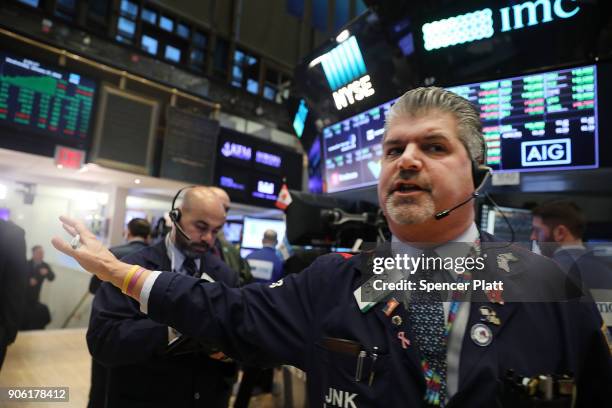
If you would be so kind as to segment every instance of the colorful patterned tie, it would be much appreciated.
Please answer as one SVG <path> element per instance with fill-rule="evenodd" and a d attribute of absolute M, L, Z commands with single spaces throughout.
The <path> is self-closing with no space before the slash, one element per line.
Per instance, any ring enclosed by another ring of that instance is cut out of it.
<path fill-rule="evenodd" d="M 440 385 L 434 385 L 428 383 L 428 393 L 425 398 L 433 406 L 444 406 L 446 395 L 446 372 L 447 368 L 446 359 L 445 316 L 440 294 L 436 291 L 429 292 L 418 290 L 411 292 L 408 310 L 409 314 L 408 319 L 414 338 L 423 358 L 429 367 L 437 377 Z M 435 279 L 435 275 L 443 271 L 430 269 L 424 269 L 417 273 L 417 279 L 424 279 L 431 282 L 440 280 Z M 434 251 L 424 251 L 424 260 L 429 259 L 430 264 L 433 259 L 438 257 Z M 439 388 L 438 397 L 431 397 L 431 387 Z"/>

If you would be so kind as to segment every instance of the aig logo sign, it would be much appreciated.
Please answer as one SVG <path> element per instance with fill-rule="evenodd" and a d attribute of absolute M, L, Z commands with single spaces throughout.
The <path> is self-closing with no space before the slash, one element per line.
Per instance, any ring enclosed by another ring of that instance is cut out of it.
<path fill-rule="evenodd" d="M 570 164 L 572 160 L 571 153 L 571 140 L 567 138 L 559 139 L 525 142 L 521 143 L 521 158 L 522 166 L 527 167 L 566 164 Z"/>

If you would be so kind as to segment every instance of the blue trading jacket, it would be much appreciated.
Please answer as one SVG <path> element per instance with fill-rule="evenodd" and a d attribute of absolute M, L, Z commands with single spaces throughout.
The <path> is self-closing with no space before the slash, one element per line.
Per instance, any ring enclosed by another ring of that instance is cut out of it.
<path fill-rule="evenodd" d="M 403 348 L 397 334 L 401 331 L 411 335 L 405 308 L 400 304 L 393 314 L 402 317 L 399 326 L 383 313 L 384 301 L 364 313 L 359 308 L 352 292 L 370 277 L 365 253 L 348 259 L 338 254 L 321 256 L 307 270 L 272 284 L 252 284 L 236 290 L 221 284 L 203 284 L 195 279 L 170 273 L 162 273 L 153 286 L 148 307 L 150 318 L 170 325 L 185 333 L 215 342 L 230 355 L 246 361 L 293 365 L 307 372 L 309 404 L 314 407 L 422 407 L 425 389 L 418 350 L 414 347 Z M 460 357 L 459 388 L 447 407 L 486 408 L 497 407 L 498 380 L 510 369 L 521 375 L 574 373 L 578 388 L 577 407 L 585 408 L 611 406 L 612 359 L 601 331 L 601 320 L 590 303 L 573 301 L 552 303 L 535 302 L 491 303 L 482 295 L 483 302 L 472 302 Z M 488 255 L 482 277 L 505 280 L 505 295 L 527 288 L 526 300 L 531 295 L 555 297 L 565 286 L 564 276 L 554 262 L 517 247 L 505 245 L 502 250 L 494 247 L 483 251 Z M 484 304 L 495 310 L 501 324 L 490 326 L 493 336 L 491 344 L 484 347 L 471 340 L 469 328 L 481 322 L 478 310 Z M 497 254 L 511 252 L 516 258 L 511 273 L 500 269 L 496 260 Z M 366 351 L 362 380 L 355 381 L 357 357 L 354 346 Z M 371 357 L 376 346 L 378 357 L 374 364 Z M 369 384 L 371 371 L 374 375 Z"/>
<path fill-rule="evenodd" d="M 168 356 L 168 327 L 152 320 L 146 315 L 140 312 L 138 303 L 108 283 L 103 283 L 95 296 L 87 336 L 88 346 L 94 360 L 108 368 L 105 397 L 107 407 L 116 408 L 197 407 L 227 407 L 227 403 L 236 372 L 235 364 L 222 362 L 212 359 L 202 352 Z M 171 266 L 167 255 L 165 243 L 161 242 L 124 257 L 123 261 L 153 270 L 169 270 Z M 214 255 L 207 253 L 202 258 L 202 269 L 219 282 L 229 287 L 238 285 L 238 275 Z M 198 316 L 190 313 L 192 319 L 199 320 Z"/>

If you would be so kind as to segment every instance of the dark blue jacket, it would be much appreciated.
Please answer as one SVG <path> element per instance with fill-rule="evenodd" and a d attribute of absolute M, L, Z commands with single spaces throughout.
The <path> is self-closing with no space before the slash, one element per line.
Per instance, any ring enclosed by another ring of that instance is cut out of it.
<path fill-rule="evenodd" d="M 109 250 L 117 259 L 121 259 L 130 254 L 138 251 L 148 246 L 148 244 L 139 240 L 135 240 L 124 244 L 109 248 Z M 95 295 L 102 283 L 102 281 L 94 275 L 92 275 L 89 286 L 89 292 Z"/>
<path fill-rule="evenodd" d="M 94 359 L 109 368 L 108 375 L 106 406 L 111 408 L 122 407 L 226 407 L 236 371 L 235 364 L 219 362 L 210 358 L 205 353 L 193 353 L 171 357 L 164 354 L 168 343 L 168 329 L 166 325 L 155 322 L 140 312 L 138 303 L 126 296 L 110 284 L 104 283 L 95 295 L 87 337 L 88 347 Z M 151 270 L 170 270 L 171 266 L 167 254 L 164 241 L 127 256 L 123 260 L 131 264 L 137 264 Z M 237 286 L 239 276 L 213 255 L 207 254 L 202 257 L 202 270 L 227 287 Z M 198 320 L 197 315 L 191 314 L 193 320 Z"/>
<path fill-rule="evenodd" d="M 581 282 L 589 289 L 612 289 L 612 269 L 594 255 L 593 251 L 585 249 L 573 248 L 568 248 L 556 251 L 553 258 L 562 268 L 566 272 L 575 280 Z"/>
<path fill-rule="evenodd" d="M 312 407 L 325 406 L 327 394 L 336 394 L 337 400 L 327 401 L 327 406 L 384 407 L 422 407 L 425 388 L 418 351 L 414 347 L 402 348 L 397 333 L 404 331 L 408 339 L 412 336 L 404 306 L 400 304 L 393 314 L 402 317 L 402 322 L 397 326 L 383 313 L 384 301 L 363 314 L 359 309 L 352 292 L 369 278 L 371 273 L 366 265 L 368 254 L 363 254 L 347 259 L 337 253 L 320 257 L 302 273 L 288 276 L 275 284 L 252 284 L 235 290 L 222 284 L 206 285 L 195 279 L 170 273 L 162 273 L 153 286 L 148 306 L 151 319 L 169 324 L 185 333 L 216 342 L 228 353 L 247 360 L 290 364 L 307 371 L 309 400 Z M 546 373 L 572 373 L 576 376 L 578 389 L 577 407 L 587 408 L 609 405 L 612 387 L 612 360 L 601 331 L 601 320 L 590 303 L 561 302 L 484 303 L 495 311 L 501 322 L 500 326 L 490 325 L 494 339 L 488 347 L 477 346 L 470 336 L 470 328 L 481 322 L 478 310 L 483 303 L 472 302 L 460 357 L 459 389 L 447 407 L 491 408 L 496 406 L 498 380 L 509 368 L 524 376 Z M 489 279 L 502 279 L 505 283 L 504 296 L 528 287 L 526 297 L 556 298 L 565 287 L 565 276 L 552 261 L 517 247 L 504 244 L 503 248 L 486 249 L 486 267 L 479 277 Z M 374 366 L 369 358 L 364 362 L 363 372 L 375 371 L 372 386 L 365 381 L 355 382 L 356 355 L 342 347 L 330 346 L 329 338 L 351 340 L 369 353 L 377 346 L 379 356 Z M 496 255 L 511 252 L 519 259 L 512 263 L 511 273 L 501 270 Z M 339 396 L 344 396 L 344 403 L 339 403 Z"/>
<path fill-rule="evenodd" d="M 26 244 L 24 236 L 24 230 L 12 222 L 5 221 L 0 219 L 0 369 L 4 359 L 7 346 L 14 342 L 22 321 L 28 271 L 26 260 Z"/>
<path fill-rule="evenodd" d="M 271 263 L 273 268 L 271 278 L 267 280 L 265 279 L 261 279 L 257 277 L 257 268 L 254 268 L 251 264 L 251 273 L 253 276 L 255 282 L 266 282 L 270 281 L 275 282 L 283 277 L 283 263 L 277 254 L 275 248 L 269 247 L 263 247 L 263 248 L 255 250 L 246 257 L 247 261 L 251 260 L 255 260 L 266 261 Z"/>

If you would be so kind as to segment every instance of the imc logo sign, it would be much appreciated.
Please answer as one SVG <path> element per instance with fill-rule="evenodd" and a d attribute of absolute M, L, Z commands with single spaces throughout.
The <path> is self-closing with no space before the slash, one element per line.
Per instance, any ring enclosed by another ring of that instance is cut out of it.
<path fill-rule="evenodd" d="M 542 166 L 570 164 L 572 160 L 571 149 L 571 140 L 566 138 L 564 139 L 559 139 L 525 142 L 521 143 L 521 162 L 524 167 Z"/>
<path fill-rule="evenodd" d="M 580 9 L 576 0 L 536 0 L 527 1 L 494 11 L 488 8 L 424 24 L 422 28 L 425 49 L 429 51 L 459 44 L 467 43 L 491 37 L 495 34 L 497 28 L 502 32 L 507 32 L 554 21 L 555 20 L 569 19 L 579 13 Z"/>

